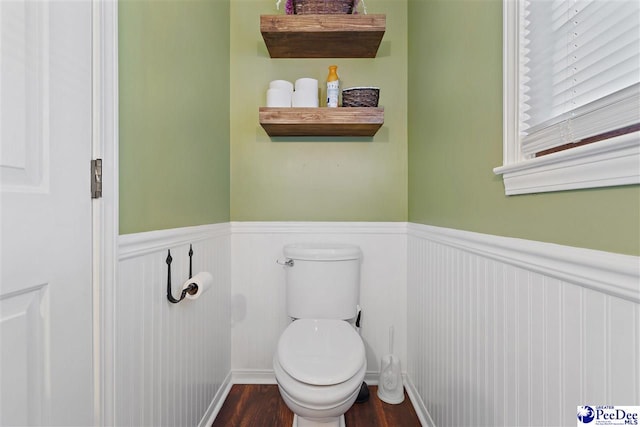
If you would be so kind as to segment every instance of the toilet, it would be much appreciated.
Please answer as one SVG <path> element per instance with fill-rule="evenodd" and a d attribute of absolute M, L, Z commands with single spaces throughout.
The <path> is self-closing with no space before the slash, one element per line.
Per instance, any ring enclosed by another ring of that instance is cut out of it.
<path fill-rule="evenodd" d="M 344 414 L 355 402 L 366 373 L 366 361 L 364 344 L 354 324 L 358 311 L 360 277 L 361 249 L 356 245 L 306 243 L 286 245 L 283 251 L 285 259 L 282 263 L 286 271 L 286 311 L 292 321 L 280 336 L 273 361 L 275 375 L 280 393 L 284 401 L 294 414 L 293 427 L 332 427 L 345 426 Z"/>

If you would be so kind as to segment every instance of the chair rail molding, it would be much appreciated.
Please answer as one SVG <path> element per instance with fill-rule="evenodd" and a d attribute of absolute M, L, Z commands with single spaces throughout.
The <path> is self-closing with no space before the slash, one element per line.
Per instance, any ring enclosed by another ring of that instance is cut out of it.
<path fill-rule="evenodd" d="M 408 224 L 408 235 L 421 237 L 528 270 L 634 302 L 640 304 L 640 259 L 634 256 L 528 240 L 484 234 L 417 224 Z"/>
<path fill-rule="evenodd" d="M 260 234 L 264 233 L 293 234 L 315 233 L 330 234 L 341 234 L 345 233 L 354 234 L 395 234 L 406 235 L 407 222 L 334 222 L 298 221 L 275 221 L 271 222 L 267 221 L 249 221 L 247 222 L 231 222 L 231 232 L 234 234 Z"/>
<path fill-rule="evenodd" d="M 118 242 L 119 246 L 119 259 L 124 260 L 152 253 L 170 246 L 177 246 L 213 238 L 229 235 L 231 231 L 229 223 L 213 224 L 153 231 L 129 234 L 119 236 Z"/>

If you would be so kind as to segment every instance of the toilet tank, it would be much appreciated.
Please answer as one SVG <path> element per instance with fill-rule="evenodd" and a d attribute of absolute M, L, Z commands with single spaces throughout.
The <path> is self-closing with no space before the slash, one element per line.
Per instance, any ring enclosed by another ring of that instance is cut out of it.
<path fill-rule="evenodd" d="M 286 307 L 288 316 L 295 318 L 328 318 L 345 320 L 355 318 L 359 299 L 361 252 L 359 246 L 344 244 L 298 243 L 285 246 L 283 251 L 286 258 L 293 261 L 286 266 Z"/>

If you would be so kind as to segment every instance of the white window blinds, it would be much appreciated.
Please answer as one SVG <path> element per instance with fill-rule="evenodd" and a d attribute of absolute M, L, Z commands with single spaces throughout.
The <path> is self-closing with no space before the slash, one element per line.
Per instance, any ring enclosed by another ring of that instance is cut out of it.
<path fill-rule="evenodd" d="M 521 148 L 524 155 L 529 157 L 541 151 L 579 141 L 640 123 L 640 0 L 524 0 L 520 13 L 520 99 Z"/>

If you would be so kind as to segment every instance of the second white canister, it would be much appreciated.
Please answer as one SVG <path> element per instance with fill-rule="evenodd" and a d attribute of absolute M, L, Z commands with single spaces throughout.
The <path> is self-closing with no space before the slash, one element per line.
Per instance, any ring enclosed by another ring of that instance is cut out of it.
<path fill-rule="evenodd" d="M 319 106 L 319 99 L 317 90 L 301 89 L 293 92 L 292 101 L 292 107 L 309 107 L 314 108 Z"/>
<path fill-rule="evenodd" d="M 296 80 L 295 85 L 295 91 L 304 90 L 313 91 L 318 92 L 318 80 L 310 78 L 301 78 Z"/>

